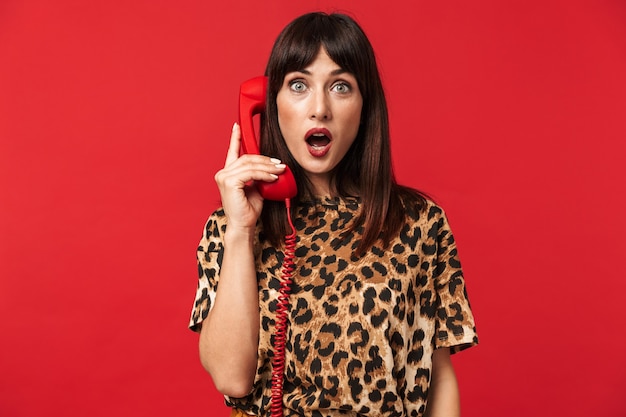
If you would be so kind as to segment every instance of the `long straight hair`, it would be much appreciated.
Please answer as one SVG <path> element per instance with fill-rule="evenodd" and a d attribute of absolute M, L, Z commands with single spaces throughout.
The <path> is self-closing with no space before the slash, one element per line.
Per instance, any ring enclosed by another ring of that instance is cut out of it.
<path fill-rule="evenodd" d="M 417 191 L 397 184 L 392 168 L 389 135 L 388 114 L 384 92 L 372 46 L 360 26 L 349 16 L 336 13 L 330 14 L 315 12 L 298 17 L 283 29 L 273 47 L 266 69 L 268 78 L 267 107 L 262 122 L 261 153 L 279 158 L 290 166 L 296 179 L 299 199 L 313 197 L 312 187 L 304 172 L 288 150 L 279 127 L 276 98 L 287 73 L 304 69 L 313 62 L 322 47 L 337 65 L 355 76 L 363 99 L 361 122 L 357 136 L 351 147 L 332 173 L 331 180 L 339 196 L 348 197 L 356 191 L 361 201 L 361 212 L 343 233 L 347 234 L 362 227 L 363 232 L 361 241 L 355 252 L 359 256 L 380 239 L 385 247 L 398 232 L 404 218 L 404 204 L 410 200 L 423 206 L 424 197 Z M 281 204 L 265 201 L 261 219 L 266 237 L 273 243 L 278 244 L 288 229 L 286 215 Z"/>

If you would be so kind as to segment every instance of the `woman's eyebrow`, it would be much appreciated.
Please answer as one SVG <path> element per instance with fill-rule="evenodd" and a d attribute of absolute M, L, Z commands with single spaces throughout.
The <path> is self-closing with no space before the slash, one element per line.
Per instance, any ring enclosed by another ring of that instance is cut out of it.
<path fill-rule="evenodd" d="M 348 73 L 348 71 L 342 68 L 338 68 L 338 69 L 332 71 L 331 74 L 332 75 L 339 75 L 344 73 Z"/>
<path fill-rule="evenodd" d="M 348 73 L 348 71 L 342 68 L 338 68 L 330 72 L 330 75 L 338 75 L 346 73 Z M 297 70 L 293 72 L 298 72 L 306 75 L 310 75 L 312 74 L 309 70 L 305 69 L 300 69 L 302 70 Z"/>

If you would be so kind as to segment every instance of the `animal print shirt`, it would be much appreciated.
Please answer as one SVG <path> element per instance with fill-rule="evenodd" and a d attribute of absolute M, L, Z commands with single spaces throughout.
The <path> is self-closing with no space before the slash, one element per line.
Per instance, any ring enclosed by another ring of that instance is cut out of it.
<path fill-rule="evenodd" d="M 360 259 L 351 252 L 361 238 L 357 232 L 342 241 L 337 240 L 338 233 L 360 210 L 359 199 L 324 198 L 317 201 L 298 205 L 294 222 L 297 230 L 296 265 L 291 296 L 283 396 L 285 416 L 335 417 L 342 416 L 421 416 L 425 409 L 430 381 L 433 349 L 448 347 L 455 353 L 478 342 L 455 242 L 442 208 L 429 201 L 424 209 L 406 206 L 406 220 L 399 234 L 385 251 L 375 245 Z M 255 245 L 261 321 L 257 372 L 252 392 L 244 398 L 226 398 L 226 404 L 257 416 L 269 416 L 273 348 L 271 344 L 283 251 L 264 240 L 260 226 Z M 208 220 L 198 249 L 199 283 L 189 327 L 196 332 L 214 304 L 223 251 L 222 237 L 226 228 L 224 211 L 216 210 Z"/>

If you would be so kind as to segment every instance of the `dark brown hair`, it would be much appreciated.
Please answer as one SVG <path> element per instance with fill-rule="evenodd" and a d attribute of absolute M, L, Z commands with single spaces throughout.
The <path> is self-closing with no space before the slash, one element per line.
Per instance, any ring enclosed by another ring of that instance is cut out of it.
<path fill-rule="evenodd" d="M 296 178 L 299 199 L 312 198 L 312 188 L 304 172 L 288 150 L 279 128 L 276 98 L 287 73 L 304 69 L 313 62 L 322 46 L 336 64 L 356 77 L 363 100 L 361 123 L 357 136 L 350 149 L 334 170 L 331 180 L 339 196 L 344 197 L 357 193 L 361 200 L 362 211 L 345 233 L 363 226 L 362 240 L 356 252 L 360 255 L 380 239 L 386 244 L 398 233 L 404 218 L 404 203 L 408 199 L 418 203 L 424 203 L 424 197 L 417 191 L 398 185 L 394 176 L 391 161 L 387 105 L 373 49 L 368 39 L 358 24 L 349 16 L 337 13 L 331 14 L 316 12 L 298 17 L 283 29 L 273 47 L 266 69 L 268 78 L 267 107 L 262 122 L 262 154 L 277 157 L 290 166 Z M 283 204 L 265 201 L 262 216 L 265 234 L 274 243 L 280 242 L 288 229 Z"/>

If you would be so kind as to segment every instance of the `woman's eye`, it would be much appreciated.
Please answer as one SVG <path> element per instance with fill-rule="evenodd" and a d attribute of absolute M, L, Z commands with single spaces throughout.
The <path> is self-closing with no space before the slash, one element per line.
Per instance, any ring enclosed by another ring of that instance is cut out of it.
<path fill-rule="evenodd" d="M 289 85 L 290 89 L 295 92 L 301 92 L 305 90 L 306 89 L 306 85 L 301 81 L 292 81 Z"/>
<path fill-rule="evenodd" d="M 348 84 L 344 82 L 339 82 L 341 83 L 337 83 L 332 86 L 332 91 L 334 91 L 338 93 L 342 93 L 342 94 L 350 92 L 351 89 L 349 84 Z"/>

